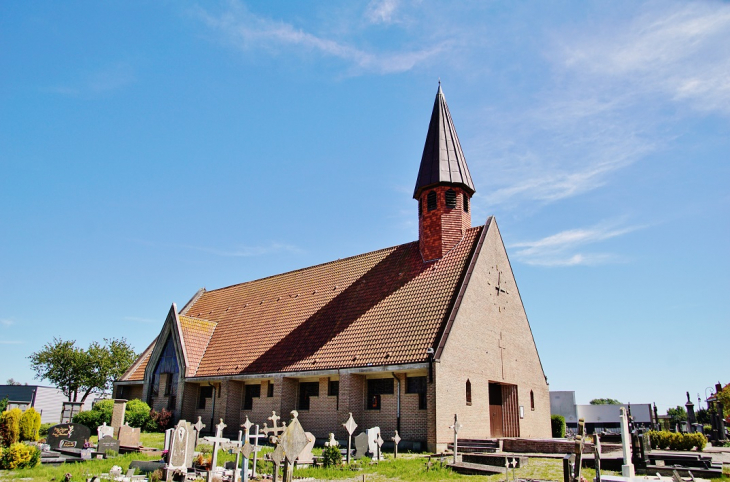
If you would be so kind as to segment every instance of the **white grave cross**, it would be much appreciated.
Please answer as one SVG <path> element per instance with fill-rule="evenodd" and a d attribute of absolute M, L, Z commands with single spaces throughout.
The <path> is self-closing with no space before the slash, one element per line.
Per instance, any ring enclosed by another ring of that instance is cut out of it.
<path fill-rule="evenodd" d="M 213 482 L 213 475 L 216 469 L 217 465 L 217 454 L 221 444 L 230 442 L 230 439 L 224 438 L 222 437 L 223 431 L 227 426 L 221 418 L 219 423 L 216 427 L 216 437 L 205 437 L 204 440 L 213 443 L 213 451 L 212 456 L 211 467 L 208 473 L 208 482 Z"/>
<path fill-rule="evenodd" d="M 453 462 L 455 464 L 457 463 L 458 441 L 458 432 L 463 426 L 458 420 L 457 413 L 454 416 L 454 423 L 448 428 L 453 429 L 454 433 Z"/>

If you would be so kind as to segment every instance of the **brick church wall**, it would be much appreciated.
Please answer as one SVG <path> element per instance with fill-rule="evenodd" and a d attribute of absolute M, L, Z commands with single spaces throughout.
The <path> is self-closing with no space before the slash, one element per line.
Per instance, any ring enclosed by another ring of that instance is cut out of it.
<path fill-rule="evenodd" d="M 452 424 L 455 412 L 464 426 L 459 435 L 464 438 L 491 438 L 491 428 L 489 422 L 489 382 L 517 385 L 518 405 L 524 407 L 524 418 L 519 420 L 519 436 L 528 438 L 551 437 L 550 422 L 549 388 L 545 380 L 526 316 L 496 223 L 492 221 L 472 276 L 439 363 L 435 366 L 437 390 L 436 439 L 440 449 L 452 440 L 453 432 L 447 428 Z M 466 404 L 466 380 L 471 381 L 472 401 L 471 407 Z M 531 410 L 530 395 L 532 390 L 535 401 L 535 410 Z M 497 294 L 497 283 L 502 290 Z"/>
<path fill-rule="evenodd" d="M 441 258 L 453 248 L 462 238 L 465 230 L 471 227 L 471 208 L 468 213 L 463 210 L 463 198 L 466 194 L 461 188 L 450 186 L 436 186 L 421 192 L 420 199 L 422 209 L 419 221 L 419 233 L 420 247 L 423 258 L 427 261 Z M 447 208 L 445 202 L 445 194 L 448 189 L 453 189 L 457 195 L 455 208 Z M 427 196 L 432 191 L 437 193 L 437 209 L 428 212 Z"/>

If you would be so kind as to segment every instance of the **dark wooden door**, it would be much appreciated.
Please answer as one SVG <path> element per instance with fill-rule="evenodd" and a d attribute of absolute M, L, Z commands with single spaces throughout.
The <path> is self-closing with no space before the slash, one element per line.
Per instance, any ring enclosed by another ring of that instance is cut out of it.
<path fill-rule="evenodd" d="M 502 409 L 502 405 L 490 405 L 490 416 L 491 438 L 499 438 L 503 437 L 502 423 L 503 423 Z"/>
<path fill-rule="evenodd" d="M 503 429 L 502 387 L 500 384 L 490 383 L 489 386 L 489 410 L 491 434 L 491 438 L 500 438 L 504 436 Z"/>

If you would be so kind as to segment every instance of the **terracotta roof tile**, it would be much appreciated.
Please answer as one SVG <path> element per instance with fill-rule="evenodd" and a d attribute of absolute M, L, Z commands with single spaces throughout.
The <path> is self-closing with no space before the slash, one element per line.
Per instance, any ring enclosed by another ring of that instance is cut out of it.
<path fill-rule="evenodd" d="M 401 245 L 204 293 L 185 312 L 199 319 L 180 315 L 189 364 L 196 367 L 195 376 L 217 376 L 244 373 L 264 373 L 421 362 L 427 360 L 426 349 L 433 346 L 446 318 L 482 227 L 468 229 L 465 237 L 448 255 L 434 263 L 423 263 L 417 242 Z"/>
<path fill-rule="evenodd" d="M 136 361 L 120 379 L 120 381 L 140 381 L 144 380 L 144 376 L 145 370 L 154 347 L 156 343 L 156 338 L 139 357 Z"/>
<path fill-rule="evenodd" d="M 217 324 L 216 322 L 197 318 L 179 315 L 180 325 L 185 346 L 189 365 L 186 371 L 186 376 L 195 376 L 197 369 L 212 336 Z"/>

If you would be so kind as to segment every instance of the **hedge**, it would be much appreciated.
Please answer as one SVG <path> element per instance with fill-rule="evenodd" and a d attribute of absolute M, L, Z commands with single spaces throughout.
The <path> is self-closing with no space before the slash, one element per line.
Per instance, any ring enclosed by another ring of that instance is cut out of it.
<path fill-rule="evenodd" d="M 82 411 L 73 417 L 73 422 L 87 426 L 93 433 L 97 427 L 104 423 L 111 424 L 111 420 L 114 404 L 114 400 L 103 400 L 98 402 L 88 411 Z M 158 431 L 157 423 L 152 418 L 150 412 L 151 410 L 148 404 L 138 399 L 134 399 L 127 402 L 125 412 L 125 421 L 129 426 L 141 428 L 144 431 Z"/>
<path fill-rule="evenodd" d="M 552 437 L 555 438 L 565 438 L 566 434 L 566 425 L 565 418 L 561 415 L 551 415 Z"/>
<path fill-rule="evenodd" d="M 39 438 L 39 432 L 41 424 L 41 415 L 32 406 L 22 413 L 20 420 L 19 427 L 20 441 L 37 441 Z"/>
<path fill-rule="evenodd" d="M 652 447 L 657 449 L 664 450 L 689 451 L 696 447 L 698 451 L 703 451 L 707 443 L 707 437 L 700 433 L 683 433 L 663 431 L 648 431 L 650 438 Z"/>
<path fill-rule="evenodd" d="M 21 468 L 32 468 L 36 466 L 40 463 L 40 451 L 37 447 L 28 445 L 23 443 L 15 443 L 7 448 L 1 449 L 0 456 L 0 469 L 7 470 L 11 470 Z"/>
<path fill-rule="evenodd" d="M 23 412 L 18 408 L 15 408 L 11 410 L 3 412 L 0 418 L 0 435 L 2 438 L 2 445 L 8 447 L 17 442 L 18 442 L 20 433 L 20 420 Z"/>

